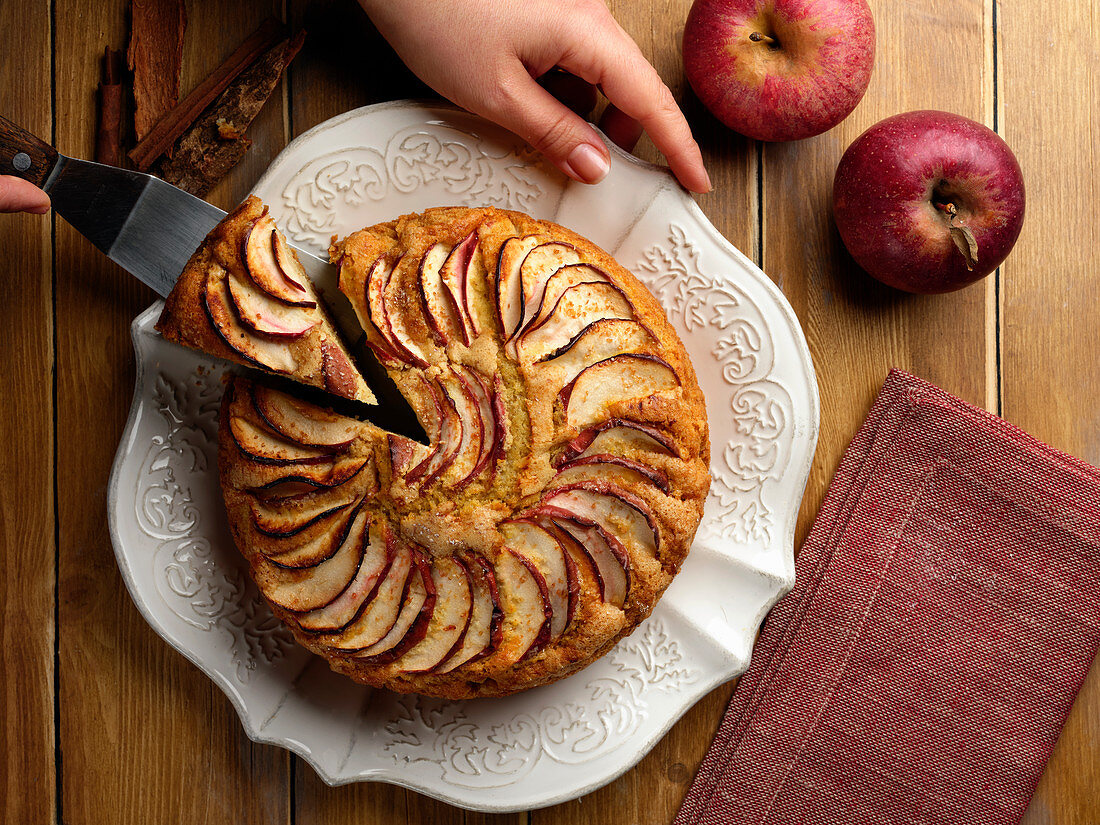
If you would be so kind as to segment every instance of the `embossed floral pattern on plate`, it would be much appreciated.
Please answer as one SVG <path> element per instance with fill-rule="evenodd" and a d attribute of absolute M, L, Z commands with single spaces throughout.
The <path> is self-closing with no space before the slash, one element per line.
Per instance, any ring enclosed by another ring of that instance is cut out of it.
<path fill-rule="evenodd" d="M 165 342 L 152 330 L 159 304 L 136 318 L 133 329 L 139 372 L 133 408 L 111 477 L 110 517 L 117 558 L 133 598 L 154 629 L 213 678 L 233 702 L 251 739 L 283 745 L 304 757 L 327 782 L 384 781 L 412 788 L 460 806 L 487 811 L 523 810 L 574 798 L 606 783 L 636 763 L 699 697 L 746 668 L 752 639 L 767 609 L 792 585 L 794 520 L 816 441 L 818 405 L 812 365 L 794 315 L 774 285 L 721 237 L 667 174 L 616 151 L 612 174 L 599 187 L 578 189 L 510 135 L 457 109 L 409 102 L 364 108 L 322 124 L 287 147 L 256 187 L 278 221 L 295 239 L 322 251 L 330 236 L 434 205 L 501 205 L 565 223 L 591 235 L 617 239 L 611 251 L 655 292 L 690 350 L 707 401 L 712 435 L 712 490 L 691 556 L 653 615 L 606 657 L 566 680 L 505 699 L 451 702 L 374 691 L 354 685 L 296 646 L 260 598 L 228 536 L 217 490 L 215 429 L 222 367 Z"/>

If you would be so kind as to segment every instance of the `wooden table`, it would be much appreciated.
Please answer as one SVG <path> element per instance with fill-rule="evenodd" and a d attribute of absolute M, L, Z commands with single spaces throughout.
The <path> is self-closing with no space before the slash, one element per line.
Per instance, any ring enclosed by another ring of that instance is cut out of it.
<path fill-rule="evenodd" d="M 702 109 L 684 85 L 678 41 L 690 0 L 614 0 L 611 8 L 678 95 L 703 146 L 716 191 L 699 201 L 714 224 L 777 281 L 799 314 L 816 364 L 822 399 L 820 442 L 801 513 L 799 538 L 805 535 L 839 460 L 891 365 L 903 367 L 997 413 L 1058 448 L 1100 465 L 1100 360 L 1094 319 L 1100 306 L 1100 122 L 1098 116 L 1100 18 L 1093 3 L 1068 0 L 903 0 L 872 0 L 878 31 L 878 57 L 869 92 L 852 117 L 828 134 L 791 145 L 757 145 L 727 131 Z M 223 693 L 147 627 L 125 591 L 107 535 L 107 476 L 130 403 L 134 374 L 128 323 L 155 298 L 58 219 L 0 215 L 0 247 L 10 299 L 0 304 L 0 444 L 0 529 L 5 575 L 0 597 L 4 689 L 0 701 L 0 808 L 3 822 L 130 823 L 474 823 L 671 822 L 734 687 L 720 687 L 696 706 L 633 771 L 589 797 L 546 810 L 491 817 L 468 813 L 391 786 L 364 784 L 332 789 L 283 749 L 250 743 Z M 884 116 L 921 107 L 951 110 L 992 125 L 1018 154 L 1028 186 L 1028 215 L 1020 241 L 998 274 L 958 294 L 930 298 L 906 296 L 878 286 L 856 269 L 841 247 L 828 207 L 833 171 L 843 150 L 861 131 Z M 247 158 L 211 197 L 222 208 L 237 202 L 291 137 L 353 106 L 428 93 L 400 64 L 349 0 L 236 0 L 232 4 L 190 0 L 183 86 L 189 90 L 268 14 L 282 15 L 312 33 L 285 84 L 250 131 L 255 143 Z M 0 111 L 75 156 L 92 156 L 98 57 L 106 46 L 125 47 L 125 0 L 38 2 L 0 2 Z M 1032 825 L 1100 822 L 1100 667 L 1092 668 L 1024 821 Z M 638 153 L 657 159 L 648 143 Z"/>

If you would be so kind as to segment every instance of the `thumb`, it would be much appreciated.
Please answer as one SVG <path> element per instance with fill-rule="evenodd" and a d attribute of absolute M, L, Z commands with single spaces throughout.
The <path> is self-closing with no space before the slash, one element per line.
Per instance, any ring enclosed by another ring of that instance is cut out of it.
<path fill-rule="evenodd" d="M 48 195 L 36 186 L 27 181 L 17 177 L 0 175 L 0 212 L 29 212 L 37 214 L 44 214 L 50 209 L 50 201 Z"/>
<path fill-rule="evenodd" d="M 525 140 L 571 178 L 584 183 L 597 183 L 608 174 L 610 162 L 610 155 L 605 145 L 593 128 L 541 86 L 518 64 L 515 71 L 502 82 L 488 103 L 478 113 L 505 127 Z"/>

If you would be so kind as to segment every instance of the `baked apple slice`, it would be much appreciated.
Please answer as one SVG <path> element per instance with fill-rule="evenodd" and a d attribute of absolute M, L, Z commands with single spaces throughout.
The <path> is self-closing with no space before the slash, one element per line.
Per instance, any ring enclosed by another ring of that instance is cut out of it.
<path fill-rule="evenodd" d="M 666 494 L 670 494 L 670 484 L 667 474 L 660 470 L 638 461 L 621 456 L 610 454 L 592 453 L 563 462 L 559 466 L 559 471 L 552 483 L 556 485 L 566 484 L 575 480 L 590 480 L 628 486 L 648 482 Z"/>
<path fill-rule="evenodd" d="M 549 241 L 535 246 L 524 259 L 520 268 L 520 274 L 522 286 L 523 312 L 517 333 L 522 332 L 534 317 L 540 306 L 544 290 L 552 275 L 563 267 L 581 262 L 579 253 L 572 245 L 557 241 Z"/>
<path fill-rule="evenodd" d="M 674 369 L 660 357 L 646 354 L 628 354 L 614 356 L 587 367 L 559 392 L 559 398 L 564 405 L 567 425 L 581 429 L 609 416 L 609 407 L 626 400 L 649 397 L 657 393 L 680 388 L 680 379 Z"/>
<path fill-rule="evenodd" d="M 463 328 L 463 341 L 468 347 L 472 340 L 480 334 L 480 326 L 475 319 L 474 310 L 475 305 L 473 280 L 470 275 L 477 243 L 476 230 L 452 248 L 441 268 L 441 277 L 446 288 L 450 294 Z"/>
<path fill-rule="evenodd" d="M 382 527 L 383 539 L 391 560 L 385 576 L 356 619 L 336 636 L 325 641 L 331 648 L 346 651 L 358 651 L 370 647 L 386 636 L 394 625 L 401 611 L 408 578 L 413 566 L 413 550 L 409 545 L 399 540 L 388 524 Z"/>
<path fill-rule="evenodd" d="M 548 490 L 542 500 L 542 507 L 552 507 L 569 513 L 581 522 L 596 522 L 609 532 L 615 535 L 626 545 L 636 546 L 649 555 L 656 557 L 659 547 L 659 532 L 653 512 L 644 500 L 616 484 L 595 480 L 587 480 L 568 484 Z"/>
<path fill-rule="evenodd" d="M 588 325 L 562 347 L 543 356 L 536 365 L 542 368 L 542 372 L 553 376 L 552 383 L 564 388 L 589 366 L 617 355 L 640 353 L 652 348 L 657 340 L 646 327 L 636 320 L 614 319 L 604 318 Z"/>
<path fill-rule="evenodd" d="M 564 291 L 553 307 L 541 322 L 528 328 L 518 339 L 517 350 L 524 363 L 534 363 L 553 353 L 559 352 L 573 341 L 576 336 L 598 320 L 605 319 L 634 320 L 633 308 L 626 296 L 617 285 L 605 282 L 586 282 L 577 284 Z"/>
<path fill-rule="evenodd" d="M 469 622 L 473 608 L 470 578 L 465 566 L 453 558 L 442 557 L 434 560 L 431 573 L 436 593 L 435 605 L 423 639 L 406 651 L 395 663 L 395 667 L 402 671 L 411 673 L 428 671 L 438 666 L 454 652 L 460 644 Z"/>
<path fill-rule="evenodd" d="M 475 465 L 468 475 L 456 485 L 456 490 L 461 489 L 478 477 L 486 470 L 493 456 L 498 438 L 497 412 L 494 408 L 492 390 L 487 381 L 474 370 L 456 364 L 454 369 L 465 393 L 474 399 L 480 421 L 481 433 L 480 448 Z"/>
<path fill-rule="evenodd" d="M 253 222 L 244 239 L 242 251 L 247 273 L 251 281 L 267 295 L 287 305 L 312 308 L 316 306 L 316 302 L 306 288 L 308 279 L 299 261 L 277 229 L 274 220 L 266 213 Z"/>
<path fill-rule="evenodd" d="M 315 567 L 331 559 L 340 551 L 357 514 L 361 508 L 340 510 L 330 518 L 316 522 L 293 536 L 272 538 L 259 544 L 260 552 L 278 567 L 288 569 L 302 569 Z"/>
<path fill-rule="evenodd" d="M 540 238 L 533 236 L 513 237 L 506 240 L 499 250 L 496 279 L 497 313 L 504 339 L 509 340 L 518 329 L 523 316 L 523 289 L 520 269 L 528 253 L 540 243 Z"/>
<path fill-rule="evenodd" d="M 247 363 L 265 368 L 281 374 L 289 374 L 295 369 L 296 361 L 285 343 L 259 336 L 243 325 L 232 308 L 227 281 L 223 270 L 211 272 L 207 278 L 203 298 L 204 309 L 211 326 L 222 342 Z"/>
<path fill-rule="evenodd" d="M 563 293 L 574 286 L 585 283 L 611 283 L 611 278 L 601 269 L 585 262 L 563 266 L 551 275 L 545 286 L 539 306 L 535 311 L 528 328 L 536 326 L 547 317 L 557 304 Z"/>
<path fill-rule="evenodd" d="M 398 478 L 407 479 L 413 468 L 426 464 L 437 448 L 434 443 L 430 445 L 423 445 L 403 436 L 388 434 L 387 439 L 392 475 Z"/>
<path fill-rule="evenodd" d="M 441 415 L 438 446 L 436 451 L 428 461 L 423 471 L 422 486 L 429 486 L 451 467 L 459 453 L 464 441 L 464 421 L 451 395 L 441 382 L 440 389 L 440 403 Z M 420 476 L 419 468 L 415 468 L 407 479 L 408 484 L 414 483 L 413 479 Z"/>
<path fill-rule="evenodd" d="M 398 345 L 387 337 L 388 328 L 385 322 L 382 306 L 382 291 L 392 272 L 395 262 L 389 255 L 382 255 L 377 258 L 369 270 L 364 283 L 363 310 L 356 312 L 366 335 L 366 341 L 385 366 L 391 367 L 407 363 L 398 350 Z"/>
<path fill-rule="evenodd" d="M 481 409 L 470 382 L 457 375 L 444 379 L 441 383 L 461 422 L 461 437 L 459 445 L 451 464 L 446 470 L 447 485 L 456 490 L 461 489 L 473 481 L 482 451 L 485 421 L 482 416 Z"/>
<path fill-rule="evenodd" d="M 358 476 L 370 462 L 369 457 L 339 457 L 329 463 L 305 463 L 291 466 L 279 465 L 268 467 L 256 465 L 235 471 L 234 483 L 266 500 L 277 500 L 299 496 L 317 491 L 336 488 L 347 483 Z"/>
<path fill-rule="evenodd" d="M 307 631 L 318 633 L 331 633 L 347 627 L 359 616 L 365 606 L 374 596 L 385 577 L 393 560 L 381 529 L 373 524 L 367 534 L 367 543 L 356 574 L 349 585 L 336 599 L 326 606 L 301 614 L 297 617 L 299 625 Z"/>
<path fill-rule="evenodd" d="M 356 653 L 356 657 L 373 664 L 384 664 L 399 658 L 409 649 L 424 639 L 435 607 L 437 596 L 428 559 L 418 547 L 412 547 L 413 564 L 402 601 L 402 607 L 393 626 L 383 638 L 369 647 Z"/>
<path fill-rule="evenodd" d="M 550 383 L 560 388 L 568 387 L 584 369 L 619 355 L 644 354 L 654 349 L 658 342 L 646 326 L 635 320 L 615 318 L 602 318 L 589 324 L 558 349 L 545 353 L 545 347 L 529 350 L 521 350 L 524 367 L 529 374 L 538 369 L 537 374 Z M 539 358 L 534 358 L 540 351 L 544 353 Z"/>
<path fill-rule="evenodd" d="M 553 616 L 548 590 L 543 576 L 528 559 L 506 548 L 501 553 L 497 563 L 496 578 L 505 610 L 504 629 L 502 649 L 507 649 L 509 658 L 517 662 L 536 654 L 549 641 L 551 624 Z"/>
<path fill-rule="evenodd" d="M 393 342 L 409 364 L 421 368 L 426 368 L 428 364 L 427 356 L 409 332 L 404 320 L 405 312 L 412 303 L 411 296 L 405 292 L 399 272 L 406 259 L 402 258 L 391 272 L 382 292 L 382 316 L 385 320 L 386 337 Z"/>
<path fill-rule="evenodd" d="M 372 265 L 365 280 L 364 289 L 364 301 L 365 313 L 357 313 L 366 334 L 368 343 L 386 366 L 397 366 L 414 363 L 416 359 L 413 354 L 407 351 L 393 335 L 387 319 L 384 301 L 384 291 L 400 259 L 396 260 L 390 255 L 381 255 Z"/>
<path fill-rule="evenodd" d="M 290 246 L 283 235 L 275 229 L 272 236 L 275 257 L 282 275 L 291 287 L 301 292 L 308 292 L 307 286 L 309 278 L 296 253 Z M 308 298 L 301 298 L 302 305 L 306 307 Z"/>
<path fill-rule="evenodd" d="M 274 604 L 291 611 L 302 612 L 318 608 L 333 602 L 353 579 L 364 551 L 364 537 L 370 523 L 370 514 L 361 508 L 355 516 L 338 549 L 330 558 L 316 565 L 303 569 L 285 568 L 261 557 L 253 559 L 254 577 L 265 597 Z"/>
<path fill-rule="evenodd" d="M 594 453 L 562 463 L 553 479 L 553 485 L 568 484 L 575 481 L 592 481 L 629 486 L 648 482 L 668 496 L 670 490 L 668 474 L 649 465 L 621 455 L 614 455 L 607 453 Z"/>
<path fill-rule="evenodd" d="M 552 612 L 550 631 L 550 640 L 554 640 L 561 636 L 571 620 L 575 609 L 578 587 L 575 571 L 571 569 L 567 552 L 553 535 L 532 519 L 517 519 L 501 525 L 501 532 L 509 549 L 524 557 L 539 570 L 545 582 Z"/>
<path fill-rule="evenodd" d="M 629 593 L 630 577 L 629 558 L 619 539 L 605 530 L 599 524 L 577 520 L 569 511 L 560 510 L 552 506 L 542 506 L 538 512 L 550 519 L 561 530 L 562 544 L 579 556 L 588 560 L 599 585 L 603 601 L 621 609 L 625 604 Z"/>
<path fill-rule="evenodd" d="M 492 566 L 480 555 L 470 554 L 463 560 L 470 578 L 471 596 L 471 610 L 469 620 L 460 645 L 452 654 L 435 668 L 435 672 L 446 673 L 462 665 L 475 662 L 495 652 L 501 641 L 503 628 L 503 613 L 500 606 L 500 598 Z"/>
<path fill-rule="evenodd" d="M 419 390 L 427 400 L 422 405 L 427 411 L 424 417 L 429 444 L 425 446 L 401 436 L 390 435 L 391 459 L 393 470 L 408 484 L 413 485 L 421 480 L 431 465 L 443 442 L 443 423 L 450 409 L 437 382 L 429 379 L 422 374 L 418 374 Z"/>
<path fill-rule="evenodd" d="M 556 466 L 579 456 L 600 453 L 607 453 L 619 455 L 632 451 L 650 451 L 674 457 L 679 454 L 670 435 L 656 427 L 627 419 L 616 418 L 604 421 L 580 432 L 568 445 L 556 462 Z"/>
<path fill-rule="evenodd" d="M 270 428 L 290 441 L 305 446 L 341 450 L 349 446 L 364 431 L 364 425 L 355 419 L 347 418 L 263 385 L 253 384 L 252 396 L 255 409 Z"/>
<path fill-rule="evenodd" d="M 238 317 L 243 324 L 254 332 L 276 338 L 294 339 L 300 337 L 320 323 L 321 318 L 315 309 L 286 305 L 255 286 L 252 281 L 231 272 L 227 275 L 228 291 Z"/>
<path fill-rule="evenodd" d="M 250 501 L 253 524 L 259 532 L 270 537 L 281 538 L 294 536 L 315 525 L 333 518 L 357 500 L 355 495 L 337 489 L 342 495 L 333 496 L 324 493 L 271 501 L 256 499 Z"/>
<path fill-rule="evenodd" d="M 361 398 L 360 387 L 367 392 L 365 381 L 359 374 L 346 351 L 331 338 L 322 338 L 318 347 L 322 356 L 322 372 L 323 388 L 334 395 L 349 399 Z"/>
<path fill-rule="evenodd" d="M 338 451 L 306 446 L 291 442 L 244 418 L 235 416 L 229 419 L 230 433 L 237 448 L 246 456 L 256 461 L 275 465 L 312 464 L 331 462 L 336 456 Z"/>
<path fill-rule="evenodd" d="M 427 319 L 439 345 L 444 347 L 457 340 L 467 346 L 470 342 L 467 326 L 461 314 L 459 288 L 457 283 L 453 289 L 444 281 L 443 266 L 451 259 L 452 247 L 440 242 L 429 248 L 421 258 L 418 270 L 418 282 Z M 451 273 L 452 278 L 458 277 Z"/>

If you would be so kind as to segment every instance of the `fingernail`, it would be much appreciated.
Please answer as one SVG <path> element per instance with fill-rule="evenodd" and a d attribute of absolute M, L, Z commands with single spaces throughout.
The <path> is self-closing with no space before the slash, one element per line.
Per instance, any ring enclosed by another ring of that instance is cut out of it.
<path fill-rule="evenodd" d="M 586 183 L 592 184 L 600 182 L 609 173 L 609 163 L 602 153 L 590 144 L 581 143 L 571 151 L 566 162 L 577 178 Z"/>
<path fill-rule="evenodd" d="M 708 172 L 704 168 L 703 173 L 705 183 L 705 187 L 700 194 L 709 193 L 713 188 L 710 177 Z"/>

